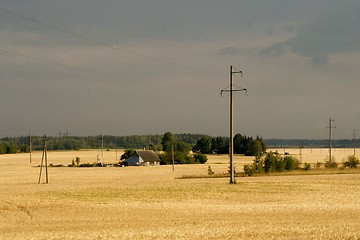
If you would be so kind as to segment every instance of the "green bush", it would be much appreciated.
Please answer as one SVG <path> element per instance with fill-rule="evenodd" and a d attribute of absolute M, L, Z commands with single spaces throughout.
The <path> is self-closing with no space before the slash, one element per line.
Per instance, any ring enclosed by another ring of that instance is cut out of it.
<path fill-rule="evenodd" d="M 212 171 L 212 169 L 210 165 L 208 167 L 208 175 L 214 175 L 214 171 Z"/>
<path fill-rule="evenodd" d="M 299 166 L 299 161 L 295 158 L 291 156 L 285 156 L 284 159 L 284 166 L 285 170 L 289 171 L 296 170 Z"/>
<path fill-rule="evenodd" d="M 246 164 L 248 165 L 244 165 L 243 170 L 244 168 L 244 173 L 248 176 L 252 176 L 254 174 L 254 170 L 252 165 Z"/>
<path fill-rule="evenodd" d="M 320 167 L 324 164 L 321 162 L 317 162 L 315 166 L 317 168 L 322 168 Z"/>
<path fill-rule="evenodd" d="M 343 161 L 344 167 L 357 168 L 357 165 L 359 165 L 360 161 L 358 158 L 353 155 L 349 156 L 348 156 L 346 161 L 344 163 Z"/>
<path fill-rule="evenodd" d="M 260 174 L 264 172 L 264 162 L 260 156 L 256 156 L 254 160 L 252 165 L 248 164 L 243 167 L 245 175 L 251 176 L 255 174 Z"/>
<path fill-rule="evenodd" d="M 308 171 L 309 170 L 311 169 L 311 165 L 312 164 L 308 163 L 305 162 L 304 166 L 304 170 Z"/>
<path fill-rule="evenodd" d="M 254 160 L 252 166 L 254 173 L 259 173 L 259 174 L 264 172 L 264 162 L 260 156 L 256 156 Z"/>
<path fill-rule="evenodd" d="M 196 163 L 198 163 L 202 164 L 206 163 L 208 159 L 207 156 L 201 153 L 195 153 L 193 157 Z"/>
<path fill-rule="evenodd" d="M 77 166 L 80 167 L 94 167 L 95 165 L 96 164 L 84 163 Z"/>
<path fill-rule="evenodd" d="M 338 163 L 337 163 L 334 161 L 327 161 L 325 164 L 325 168 L 337 168 L 338 167 Z"/>
<path fill-rule="evenodd" d="M 276 158 L 274 162 L 274 167 L 276 172 L 283 172 L 285 169 L 285 165 L 283 160 L 280 156 L 280 158 Z"/>
<path fill-rule="evenodd" d="M 267 174 L 268 173 L 275 171 L 275 167 L 274 167 L 276 163 L 277 159 L 278 153 L 269 152 L 271 153 L 267 153 L 264 161 L 264 170 Z"/>

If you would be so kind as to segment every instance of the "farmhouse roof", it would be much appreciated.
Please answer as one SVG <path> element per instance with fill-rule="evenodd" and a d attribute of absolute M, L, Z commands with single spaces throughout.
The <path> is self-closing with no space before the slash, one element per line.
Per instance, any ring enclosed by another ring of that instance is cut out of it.
<path fill-rule="evenodd" d="M 145 150 L 143 151 L 136 151 L 136 155 L 137 154 L 144 160 L 142 161 L 149 162 L 156 162 L 160 161 L 159 157 L 157 155 L 154 151 L 150 150 Z"/>

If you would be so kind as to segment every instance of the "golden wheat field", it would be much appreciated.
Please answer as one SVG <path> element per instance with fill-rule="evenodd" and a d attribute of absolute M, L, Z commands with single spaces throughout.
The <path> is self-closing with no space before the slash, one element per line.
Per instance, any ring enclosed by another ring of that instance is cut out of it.
<path fill-rule="evenodd" d="M 49 184 L 37 184 L 39 175 L 40 151 L 32 154 L 32 164 L 29 163 L 29 154 L 0 155 L 0 239 L 233 239 L 360 239 L 360 174 L 272 176 L 237 178 L 237 184 L 230 185 L 228 178 L 177 179 L 183 175 L 198 174 L 206 174 L 209 165 L 215 173 L 227 172 L 228 167 L 228 156 L 210 156 L 207 165 L 177 165 L 174 172 L 171 166 L 82 168 L 49 168 Z M 99 152 L 82 150 L 67 152 L 48 152 L 49 164 L 70 164 L 75 157 L 80 157 L 82 163 L 95 162 Z M 324 161 L 327 153 L 325 149 L 320 157 L 314 148 L 312 153 L 303 150 L 303 161 L 312 162 Z M 104 152 L 104 161 L 115 163 L 120 154 L 113 150 Z M 237 169 L 242 169 L 243 164 L 252 162 L 253 158 L 236 156 L 235 160 Z M 340 162 L 342 157 L 340 151 L 333 156 Z"/>

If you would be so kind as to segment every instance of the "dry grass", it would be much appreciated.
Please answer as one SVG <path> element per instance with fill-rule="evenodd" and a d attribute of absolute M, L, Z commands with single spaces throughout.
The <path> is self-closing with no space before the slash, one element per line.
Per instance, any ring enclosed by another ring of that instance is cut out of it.
<path fill-rule="evenodd" d="M 175 178 L 187 174 L 206 174 L 208 165 L 216 172 L 227 172 L 228 158 L 224 156 L 209 156 L 209 164 L 177 166 L 174 173 L 171 166 L 112 168 L 49 168 L 50 184 L 37 184 L 39 168 L 31 166 L 40 164 L 41 152 L 34 156 L 33 164 L 29 164 L 28 154 L 0 155 L 0 239 L 269 239 L 360 239 L 360 233 L 357 220 L 360 213 L 360 174 L 296 176 L 278 176 L 251 178 L 239 178 L 236 185 L 228 185 L 228 179 L 192 179 L 180 180 Z M 78 155 L 83 163 L 96 161 L 97 151 L 78 151 L 76 152 L 49 152 L 49 163 L 57 164 L 68 163 Z M 238 167 L 245 163 L 250 163 L 253 159 L 238 156 L 234 159 Z M 115 162 L 115 151 L 105 152 L 104 159 L 108 162 Z"/>

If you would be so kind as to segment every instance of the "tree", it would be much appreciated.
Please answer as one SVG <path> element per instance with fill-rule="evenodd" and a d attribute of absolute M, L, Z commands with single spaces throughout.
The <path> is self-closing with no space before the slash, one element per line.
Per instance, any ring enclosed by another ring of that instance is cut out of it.
<path fill-rule="evenodd" d="M 175 144 L 175 150 L 176 152 L 180 152 L 188 154 L 191 150 L 191 145 L 182 141 L 177 141 Z"/>
<path fill-rule="evenodd" d="M 280 155 L 276 152 L 277 153 L 269 152 L 271 153 L 267 153 L 264 162 L 264 171 L 267 173 L 273 172 L 277 170 L 277 168 L 280 169 L 277 166 L 277 164 L 280 159 Z"/>
<path fill-rule="evenodd" d="M 193 148 L 193 152 L 199 152 L 205 154 L 209 154 L 213 151 L 211 149 L 211 144 L 212 140 L 207 136 L 203 136 L 198 140 L 196 144 Z"/>
<path fill-rule="evenodd" d="M 247 139 L 245 135 L 244 137 L 240 134 L 236 134 L 234 137 L 234 153 L 237 154 L 245 154 L 248 148 L 247 143 Z"/>
<path fill-rule="evenodd" d="M 249 140 L 249 145 L 247 150 L 245 154 L 247 156 L 261 156 L 263 151 L 262 152 L 262 147 L 260 142 L 256 140 L 252 140 L 252 138 L 250 142 Z"/>
<path fill-rule="evenodd" d="M 262 153 L 265 153 L 266 151 L 266 146 L 262 138 L 258 136 L 256 137 L 256 141 L 259 141 L 261 145 L 262 151 Z"/>
<path fill-rule="evenodd" d="M 206 163 L 208 159 L 207 156 L 201 153 L 195 153 L 197 154 L 193 154 L 195 155 L 193 156 L 195 160 L 195 162 L 202 164 Z"/>
<path fill-rule="evenodd" d="M 120 160 L 124 160 L 132 156 L 135 152 L 135 150 L 133 149 L 126 149 L 124 152 L 124 154 L 122 154 Z"/>
<path fill-rule="evenodd" d="M 343 163 L 345 167 L 356 168 L 357 168 L 358 164 L 359 166 L 360 160 L 358 158 L 353 155 L 349 156 L 348 156 L 346 161 L 344 162 Z"/>
<path fill-rule="evenodd" d="M 0 154 L 6 154 L 6 146 L 4 144 L 0 143 Z"/>
<path fill-rule="evenodd" d="M 168 152 L 166 153 L 170 153 L 172 151 L 172 147 L 174 147 L 175 142 L 175 138 L 173 134 L 170 132 L 166 132 L 163 137 L 161 143 L 163 147 L 163 151 Z"/>
<path fill-rule="evenodd" d="M 212 144 L 211 147 L 211 149 L 212 153 L 219 154 L 228 154 L 229 152 L 229 142 L 228 138 L 218 137 L 211 139 Z"/>
<path fill-rule="evenodd" d="M 261 138 L 257 137 L 255 140 L 251 137 L 247 137 L 246 135 L 242 136 L 241 134 L 236 134 L 234 137 L 234 152 L 237 154 L 244 154 L 247 156 L 261 156 L 265 151 L 266 147 Z"/>
<path fill-rule="evenodd" d="M 18 147 L 15 143 L 11 143 L 11 144 L 6 145 L 6 153 L 10 154 L 14 154 L 17 153 L 18 149 Z"/>

